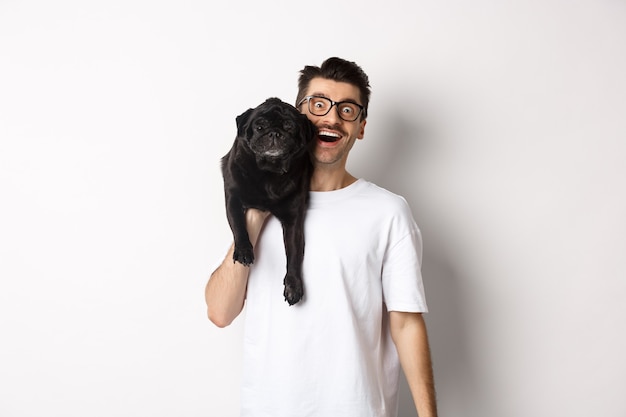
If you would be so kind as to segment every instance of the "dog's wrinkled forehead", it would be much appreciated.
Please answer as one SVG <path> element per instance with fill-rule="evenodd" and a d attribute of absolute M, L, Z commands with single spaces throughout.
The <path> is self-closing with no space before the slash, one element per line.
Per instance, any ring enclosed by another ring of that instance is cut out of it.
<path fill-rule="evenodd" d="M 281 125 L 286 120 L 292 121 L 299 117 L 299 112 L 292 106 L 277 99 L 269 99 L 265 102 L 256 108 L 253 115 L 253 118 L 263 118 L 273 125 Z"/>
<path fill-rule="evenodd" d="M 246 136 L 250 134 L 255 127 L 261 126 L 265 128 L 271 127 L 278 128 L 284 128 L 286 124 L 295 124 L 303 116 L 295 107 L 276 98 L 269 98 L 263 103 L 255 108 L 249 109 L 238 117 L 236 120 L 239 134 Z"/>

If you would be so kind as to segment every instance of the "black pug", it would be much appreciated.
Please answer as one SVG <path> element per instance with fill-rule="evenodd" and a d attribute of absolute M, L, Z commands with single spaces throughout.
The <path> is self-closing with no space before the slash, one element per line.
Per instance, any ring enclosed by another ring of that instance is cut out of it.
<path fill-rule="evenodd" d="M 234 260 L 248 266 L 254 262 L 253 248 L 247 232 L 245 214 L 246 208 L 255 208 L 270 212 L 281 222 L 287 261 L 284 283 L 284 296 L 289 305 L 297 303 L 303 297 L 302 266 L 304 254 L 304 221 L 308 202 L 310 182 L 313 167 L 310 157 L 317 130 L 307 117 L 292 106 L 276 98 L 270 98 L 256 108 L 251 108 L 236 118 L 237 136 L 231 149 L 222 159 L 222 172 L 224 179 L 225 198 L 227 218 L 234 237 Z"/>

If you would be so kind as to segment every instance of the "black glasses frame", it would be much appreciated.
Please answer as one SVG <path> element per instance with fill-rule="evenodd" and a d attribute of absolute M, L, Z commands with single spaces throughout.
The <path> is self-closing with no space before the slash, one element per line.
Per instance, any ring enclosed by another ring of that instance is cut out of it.
<path fill-rule="evenodd" d="M 352 101 L 344 101 L 336 102 L 326 97 L 322 96 L 314 95 L 304 97 L 295 107 L 299 107 L 306 101 L 308 101 L 310 107 L 310 100 L 314 98 L 327 100 L 331 103 L 326 112 L 322 114 L 316 114 L 312 112 L 309 106 L 309 112 L 316 116 L 324 116 L 328 114 L 334 105 L 338 115 L 342 120 L 350 122 L 356 121 L 359 117 L 365 110 L 364 106 Z M 341 104 L 351 104 L 356 105 L 359 109 L 354 118 L 350 119 L 346 119 L 339 109 Z"/>

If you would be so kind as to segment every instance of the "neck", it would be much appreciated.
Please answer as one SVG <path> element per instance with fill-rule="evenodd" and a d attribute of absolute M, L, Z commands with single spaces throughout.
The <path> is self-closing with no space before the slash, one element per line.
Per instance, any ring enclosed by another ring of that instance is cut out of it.
<path fill-rule="evenodd" d="M 319 169 L 315 169 L 311 179 L 310 188 L 311 191 L 331 191 L 344 188 L 354 183 L 357 179 L 348 172 L 345 169 L 339 172 L 329 172 Z"/>

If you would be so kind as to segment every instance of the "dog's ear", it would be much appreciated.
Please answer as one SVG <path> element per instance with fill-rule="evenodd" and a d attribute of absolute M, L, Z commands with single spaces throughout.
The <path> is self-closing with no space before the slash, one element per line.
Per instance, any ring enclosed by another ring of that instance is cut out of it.
<path fill-rule="evenodd" d="M 305 114 L 300 113 L 302 132 L 306 139 L 306 143 L 312 143 L 315 136 L 317 135 L 318 131 L 317 127 L 313 124 Z"/>
<path fill-rule="evenodd" d="M 254 109 L 253 108 L 249 108 L 249 109 L 240 115 L 236 117 L 237 132 L 237 136 L 240 137 L 245 137 L 245 133 L 248 125 L 248 121 Z"/>

